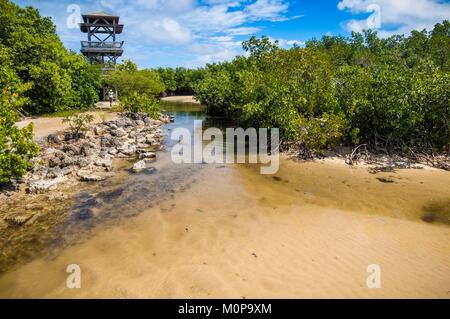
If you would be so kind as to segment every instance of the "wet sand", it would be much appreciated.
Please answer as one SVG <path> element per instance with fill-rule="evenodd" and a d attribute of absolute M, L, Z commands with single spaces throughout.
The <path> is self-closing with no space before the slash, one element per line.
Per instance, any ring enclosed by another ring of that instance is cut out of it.
<path fill-rule="evenodd" d="M 421 220 L 421 215 L 431 201 L 439 206 L 448 201 L 449 172 L 434 170 L 403 170 L 392 173 L 371 174 L 364 168 L 352 168 L 332 162 L 297 163 L 283 159 L 280 171 L 275 177 L 259 175 L 257 167 L 242 165 L 207 165 L 186 175 L 196 176 L 194 181 L 157 205 L 150 207 L 145 195 L 131 204 L 124 194 L 113 203 L 124 213 L 128 210 L 140 211 L 136 217 L 124 219 L 114 225 L 100 225 L 86 241 L 60 251 L 56 257 L 41 257 L 0 277 L 0 297 L 184 298 L 348 298 L 385 297 L 404 298 L 429 297 L 450 298 L 450 228 L 443 223 L 428 224 Z M 74 263 L 80 265 L 82 273 L 82 289 L 66 289 L 66 266 Z M 366 285 L 369 264 L 378 264 L 381 268 L 381 289 L 369 289 Z M 385 175 L 396 182 L 387 184 L 376 179 Z M 102 213 L 111 213 L 115 208 L 110 207 Z"/>

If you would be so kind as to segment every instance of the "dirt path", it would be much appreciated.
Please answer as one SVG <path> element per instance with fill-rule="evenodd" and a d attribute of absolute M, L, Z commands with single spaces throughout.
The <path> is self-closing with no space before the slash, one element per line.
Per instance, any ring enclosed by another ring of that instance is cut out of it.
<path fill-rule="evenodd" d="M 62 123 L 63 117 L 40 117 L 38 118 L 27 119 L 16 123 L 19 128 L 22 128 L 26 126 L 31 123 L 35 124 L 33 130 L 34 136 L 34 140 L 38 142 L 50 134 L 54 133 L 59 131 L 68 129 L 68 123 Z M 93 112 L 87 112 L 95 116 L 94 123 L 101 122 L 105 120 L 109 120 L 115 117 L 115 113 L 113 113 L 102 111 L 97 111 Z"/>
<path fill-rule="evenodd" d="M 196 100 L 193 96 L 171 96 L 167 97 L 161 98 L 162 101 L 174 102 L 185 103 L 200 104 L 200 102 Z"/>

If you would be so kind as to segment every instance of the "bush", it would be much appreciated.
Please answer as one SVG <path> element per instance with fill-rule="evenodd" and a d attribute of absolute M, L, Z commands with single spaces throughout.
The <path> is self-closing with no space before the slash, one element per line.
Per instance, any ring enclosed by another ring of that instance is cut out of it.
<path fill-rule="evenodd" d="M 160 109 L 160 104 L 157 99 L 150 95 L 134 92 L 121 100 L 121 106 L 124 111 L 134 113 L 142 112 L 148 114 L 151 118 L 155 119 L 159 119 Z"/>
<path fill-rule="evenodd" d="M 153 70 L 158 73 L 165 87 L 165 94 L 189 95 L 194 94 L 195 87 L 198 83 L 203 77 L 205 72 L 204 69 L 190 69 L 179 67 L 175 69 L 171 68 L 160 68 Z"/>
<path fill-rule="evenodd" d="M 12 179 L 18 179 L 32 167 L 30 160 L 38 154 L 38 147 L 33 143 L 32 124 L 22 129 L 16 128 L 15 123 L 18 119 L 16 108 L 25 101 L 20 98 L 17 93 L 13 93 L 7 88 L 3 88 L 0 97 L 0 184 L 6 184 Z"/>
<path fill-rule="evenodd" d="M 320 150 L 329 147 L 335 146 L 341 139 L 344 133 L 346 126 L 346 122 L 344 116 L 324 113 L 320 118 L 315 117 L 307 118 L 299 118 L 299 133 L 298 138 L 307 149 L 316 150 Z"/>
<path fill-rule="evenodd" d="M 119 68 L 109 74 L 107 84 L 114 87 L 118 90 L 120 96 L 128 96 L 135 93 L 153 96 L 157 96 L 164 92 L 165 87 L 157 73 L 150 70 L 132 70 L 121 68 L 119 65 Z"/>
<path fill-rule="evenodd" d="M 63 123 L 69 123 L 69 127 L 73 138 L 78 138 L 82 136 L 89 128 L 90 124 L 94 121 L 94 116 L 91 114 L 85 113 L 81 113 L 83 114 L 78 114 L 70 116 L 67 117 L 62 120 Z"/>
<path fill-rule="evenodd" d="M 240 125 L 258 127 L 279 128 L 282 140 L 299 142 L 312 149 L 326 148 L 338 144 L 353 145 L 363 143 L 373 148 L 381 147 L 388 150 L 406 150 L 410 148 L 419 148 L 437 151 L 448 151 L 450 147 L 450 75 L 448 71 L 450 58 L 450 23 L 446 21 L 436 25 L 433 31 L 412 32 L 410 37 L 395 36 L 381 40 L 375 32 L 353 33 L 350 38 L 326 36 L 319 40 L 309 41 L 305 48 L 282 49 L 264 37 L 260 39 L 253 38 L 243 43 L 244 49 L 249 52 L 249 57 L 237 57 L 231 62 L 207 65 L 203 78 L 195 87 L 197 99 L 207 106 L 209 114 L 234 118 Z"/>

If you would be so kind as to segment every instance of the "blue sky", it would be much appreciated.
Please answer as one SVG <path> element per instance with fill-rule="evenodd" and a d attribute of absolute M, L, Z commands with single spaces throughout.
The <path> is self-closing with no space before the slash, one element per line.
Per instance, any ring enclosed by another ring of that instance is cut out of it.
<path fill-rule="evenodd" d="M 243 54 L 240 43 L 253 35 L 258 36 L 266 35 L 273 39 L 277 39 L 283 47 L 289 47 L 295 44 L 302 45 L 305 41 L 314 37 L 319 38 L 326 34 L 335 35 L 341 34 L 347 35 L 352 31 L 359 31 L 369 28 L 377 30 L 382 37 L 398 33 L 407 34 L 414 29 L 432 28 L 434 24 L 450 18 L 450 0 L 436 0 L 244 0 L 53 0 L 14 0 L 21 6 L 30 5 L 39 9 L 42 15 L 51 17 L 56 24 L 58 33 L 67 48 L 79 51 L 80 41 L 85 39 L 86 35 L 73 26 L 74 17 L 79 17 L 79 12 L 106 11 L 121 16 L 121 22 L 125 24 L 124 32 L 119 39 L 125 41 L 125 53 L 123 58 L 135 61 L 141 67 L 171 66 L 198 67 L 208 63 L 232 59 L 236 55 Z"/>

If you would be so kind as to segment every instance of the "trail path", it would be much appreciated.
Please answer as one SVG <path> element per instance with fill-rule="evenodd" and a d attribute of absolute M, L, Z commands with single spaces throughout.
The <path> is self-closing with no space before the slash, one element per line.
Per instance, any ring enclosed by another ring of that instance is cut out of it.
<path fill-rule="evenodd" d="M 21 121 L 15 124 L 20 128 L 22 128 L 33 122 L 34 126 L 33 130 L 34 136 L 34 140 L 38 142 L 50 134 L 60 131 L 65 130 L 69 127 L 67 123 L 62 123 L 63 117 L 40 117 L 36 118 L 32 118 Z M 86 112 L 94 115 L 94 123 L 96 123 L 114 118 L 116 116 L 115 113 L 110 113 L 103 111 L 96 111 L 92 112 Z"/>

